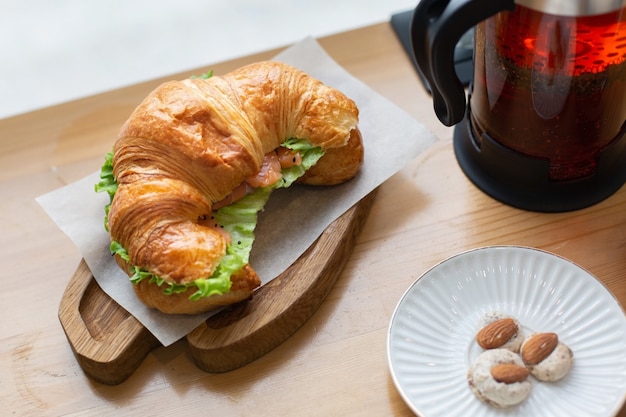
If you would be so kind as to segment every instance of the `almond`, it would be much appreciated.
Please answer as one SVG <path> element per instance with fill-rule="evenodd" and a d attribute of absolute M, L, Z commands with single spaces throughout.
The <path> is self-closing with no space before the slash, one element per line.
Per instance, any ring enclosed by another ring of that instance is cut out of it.
<path fill-rule="evenodd" d="M 555 333 L 538 333 L 531 336 L 526 340 L 522 346 L 521 356 L 524 362 L 529 365 L 535 365 L 541 362 L 552 353 L 558 344 L 558 335 Z"/>
<path fill-rule="evenodd" d="M 518 331 L 518 326 L 513 318 L 503 318 L 490 323 L 483 328 L 476 334 L 476 340 L 479 345 L 480 346 L 485 349 L 490 349 L 499 348 L 511 339 Z"/>
<path fill-rule="evenodd" d="M 501 364 L 494 366 L 491 370 L 491 375 L 496 381 L 501 382 L 506 384 L 510 384 L 525 381 L 529 374 L 529 370 L 525 367 L 514 364 Z"/>

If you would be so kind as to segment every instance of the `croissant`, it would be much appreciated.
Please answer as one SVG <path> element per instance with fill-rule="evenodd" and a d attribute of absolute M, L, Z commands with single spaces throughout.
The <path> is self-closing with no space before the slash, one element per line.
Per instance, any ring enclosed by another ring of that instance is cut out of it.
<path fill-rule="evenodd" d="M 148 306 L 169 314 L 195 314 L 248 299 L 260 284 L 260 279 L 244 257 L 243 264 L 228 272 L 227 261 L 239 243 L 214 220 L 217 208 L 225 205 L 242 186 L 246 196 L 251 190 L 262 190 L 278 159 L 282 169 L 285 154 L 291 165 L 301 164 L 300 148 L 290 149 L 285 145 L 290 138 L 305 139 L 309 149 L 321 149 L 317 162 L 296 181 L 313 185 L 329 185 L 344 182 L 357 175 L 363 160 L 363 147 L 358 125 L 358 109 L 355 103 L 341 92 L 286 64 L 268 61 L 245 66 L 222 76 L 166 82 L 152 91 L 132 113 L 121 129 L 110 158 L 116 188 L 111 197 L 106 220 L 116 261 L 135 283 L 133 287 L 140 300 Z M 227 283 L 215 290 L 212 285 L 222 282 L 215 275 L 228 273 Z"/>

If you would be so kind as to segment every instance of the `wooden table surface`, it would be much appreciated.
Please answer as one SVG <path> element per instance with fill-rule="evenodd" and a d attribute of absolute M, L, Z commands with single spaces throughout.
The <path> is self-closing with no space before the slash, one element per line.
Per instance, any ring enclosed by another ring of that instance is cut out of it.
<path fill-rule="evenodd" d="M 253 363 L 229 373 L 211 374 L 198 370 L 191 360 L 183 342 L 154 350 L 127 381 L 114 387 L 99 384 L 86 377 L 73 355 L 57 316 L 62 294 L 82 256 L 37 204 L 35 198 L 97 170 L 124 120 L 135 105 L 163 79 L 148 82 L 0 121 L 0 243 L 1 247 L 0 340 L 0 415 L 255 415 L 406 416 L 412 414 L 395 389 L 387 366 L 386 339 L 390 317 L 404 290 L 427 269 L 450 255 L 480 246 L 506 244 L 538 247 L 566 257 L 598 276 L 624 305 L 626 298 L 626 189 L 590 208 L 569 213 L 543 214 L 518 210 L 496 202 L 472 186 L 456 164 L 451 145 L 451 129 L 442 126 L 433 114 L 431 102 L 390 26 L 387 22 L 320 39 L 321 46 L 351 73 L 388 98 L 431 129 L 441 140 L 380 187 L 367 221 L 348 263 L 328 297 L 309 321 L 287 341 Z M 220 73 L 257 60 L 270 58 L 278 51 L 270 51 L 208 67 Z M 204 69 L 190 69 L 188 73 L 176 74 L 169 78 L 183 78 Z"/>

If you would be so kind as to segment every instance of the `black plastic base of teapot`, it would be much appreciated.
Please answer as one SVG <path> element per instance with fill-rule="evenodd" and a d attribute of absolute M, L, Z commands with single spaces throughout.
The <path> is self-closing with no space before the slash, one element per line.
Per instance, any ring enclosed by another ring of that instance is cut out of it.
<path fill-rule="evenodd" d="M 592 175 L 577 180 L 556 182 L 548 179 L 548 164 L 546 160 L 524 155 L 505 147 L 486 135 L 482 136 L 480 148 L 473 137 L 468 116 L 454 128 L 453 142 L 455 154 L 458 162 L 467 177 L 480 189 L 492 197 L 508 205 L 525 210 L 541 212 L 563 212 L 576 210 L 591 206 L 604 200 L 619 190 L 626 181 L 626 134 L 615 140 L 600 155 L 596 172 Z"/>

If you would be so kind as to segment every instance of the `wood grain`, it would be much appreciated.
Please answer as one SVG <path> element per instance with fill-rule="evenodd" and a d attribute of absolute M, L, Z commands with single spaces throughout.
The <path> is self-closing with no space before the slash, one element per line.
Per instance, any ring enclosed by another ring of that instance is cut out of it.
<path fill-rule="evenodd" d="M 228 308 L 209 319 L 186 337 L 194 361 L 199 368 L 209 372 L 225 372 L 239 368 L 262 356 L 292 335 L 317 309 L 332 287 L 347 261 L 374 199 L 373 191 L 332 223 L 303 255 L 283 273 L 256 291 L 252 299 Z M 72 277 L 60 303 L 59 318 L 65 333 L 80 366 L 87 375 L 99 382 L 109 385 L 119 385 L 133 373 L 149 353 L 160 344 L 146 328 L 101 290 L 83 259 Z"/>
<path fill-rule="evenodd" d="M 343 269 L 351 254 L 358 235 L 366 219 L 374 199 L 375 191 L 365 197 L 329 226 L 312 246 L 292 265 L 282 274 L 260 289 L 249 303 L 211 318 L 190 333 L 186 338 L 195 362 L 201 369 L 211 372 L 224 372 L 239 368 L 258 358 L 277 346 L 290 336 L 314 313 L 325 298 Z"/>
<path fill-rule="evenodd" d="M 319 39 L 322 45 L 344 68 L 435 132 L 441 141 L 379 187 L 370 212 L 341 273 L 316 312 L 288 339 L 248 365 L 223 373 L 208 373 L 196 367 L 185 339 L 166 348 L 155 347 L 123 383 L 112 386 L 96 382 L 82 371 L 59 322 L 59 303 L 81 258 L 80 253 L 38 206 L 35 198 L 64 184 L 76 181 L 98 169 L 128 111 L 164 79 L 154 80 L 0 121 L 0 271 L 0 314 L 0 370 L 0 415 L 31 416 L 122 415 L 126 416 L 214 414 L 224 416 L 270 415 L 275 416 L 412 416 L 390 377 L 386 354 L 386 337 L 390 318 L 401 295 L 426 270 L 451 255 L 481 246 L 513 244 L 541 248 L 573 260 L 599 278 L 624 306 L 626 302 L 626 192 L 624 188 L 605 201 L 582 211 L 556 214 L 532 213 L 508 207 L 484 195 L 465 178 L 454 158 L 451 142 L 451 130 L 437 121 L 431 102 L 388 22 L 382 23 Z M 183 78 L 212 69 L 219 73 L 275 55 L 276 51 L 265 52 L 173 75 L 165 78 Z M 626 407 L 615 415 L 626 417 Z"/>
<path fill-rule="evenodd" d="M 78 362 L 85 373 L 97 381 L 109 385 L 119 384 L 128 378 L 142 362 L 146 355 L 160 344 L 138 321 L 103 292 L 96 282 L 86 263 L 82 260 L 70 281 L 60 303 L 59 310 L 59 319 Z"/>

